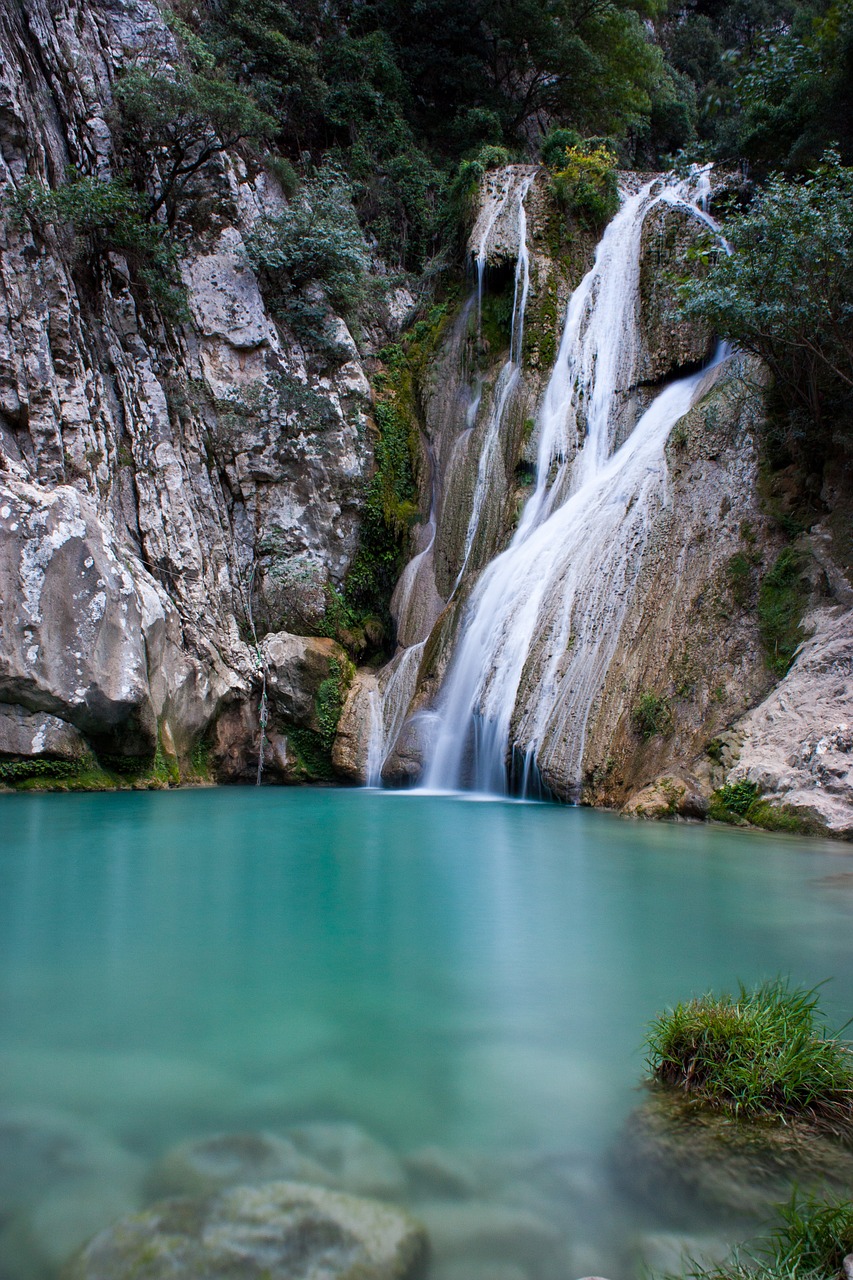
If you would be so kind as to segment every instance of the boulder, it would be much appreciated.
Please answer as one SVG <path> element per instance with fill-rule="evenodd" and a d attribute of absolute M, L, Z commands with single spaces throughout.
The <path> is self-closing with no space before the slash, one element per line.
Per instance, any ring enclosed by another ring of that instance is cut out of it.
<path fill-rule="evenodd" d="M 146 1212 L 123 1219 L 96 1236 L 67 1266 L 63 1280 L 134 1280 L 144 1271 L 147 1280 L 175 1280 L 179 1277 L 230 1276 L 269 1280 L 416 1280 L 426 1263 L 427 1243 L 423 1229 L 405 1213 L 395 1208 L 329 1190 L 288 1182 L 272 1182 L 259 1187 L 237 1187 L 206 1198 L 178 1198 L 156 1205 Z"/>
<path fill-rule="evenodd" d="M 631 795 L 621 811 L 626 817 L 658 819 L 676 817 L 702 819 L 707 815 L 708 803 L 696 780 L 672 775 L 663 775 Z"/>
<path fill-rule="evenodd" d="M 486 1262 L 512 1263 L 536 1276 L 559 1274 L 564 1242 L 560 1231 L 548 1221 L 528 1211 L 485 1200 L 470 1200 L 459 1203 L 446 1201 L 422 1202 L 413 1210 L 426 1227 L 432 1251 L 440 1267 L 457 1262 L 481 1265 Z"/>
<path fill-rule="evenodd" d="M 795 1183 L 804 1193 L 811 1189 L 848 1194 L 853 1180 L 853 1149 L 798 1122 L 747 1121 L 713 1110 L 673 1089 L 649 1087 L 644 1103 L 631 1114 L 613 1158 L 616 1175 L 627 1194 L 688 1225 L 695 1213 L 713 1213 L 715 1220 L 753 1220 L 769 1214 L 775 1205 L 787 1199 Z"/>

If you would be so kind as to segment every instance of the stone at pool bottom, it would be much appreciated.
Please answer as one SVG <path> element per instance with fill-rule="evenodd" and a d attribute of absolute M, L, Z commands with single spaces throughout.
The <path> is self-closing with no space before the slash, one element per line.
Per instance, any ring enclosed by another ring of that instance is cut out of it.
<path fill-rule="evenodd" d="M 425 1232 L 408 1214 L 394 1207 L 323 1189 L 289 1182 L 276 1182 L 257 1187 L 236 1187 L 209 1197 L 172 1199 L 119 1221 L 96 1236 L 63 1270 L 63 1280 L 192 1280 L 214 1274 L 218 1280 L 418 1280 L 425 1268 L 428 1248 Z"/>
<path fill-rule="evenodd" d="M 151 1199 L 159 1200 L 170 1196 L 203 1195 L 237 1185 L 253 1185 L 273 1181 L 292 1181 L 345 1190 L 333 1175 L 316 1161 L 302 1154 L 289 1140 L 269 1132 L 218 1133 L 185 1142 L 171 1149 L 151 1170 L 146 1181 L 146 1188 Z"/>

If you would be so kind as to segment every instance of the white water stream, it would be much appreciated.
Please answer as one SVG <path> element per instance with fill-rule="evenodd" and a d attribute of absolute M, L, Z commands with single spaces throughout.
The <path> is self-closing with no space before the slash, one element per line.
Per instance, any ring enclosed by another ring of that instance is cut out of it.
<path fill-rule="evenodd" d="M 514 186 L 508 183 L 492 198 L 474 256 L 477 273 L 478 332 L 480 327 L 483 282 L 489 251 L 489 239 L 514 190 L 518 243 L 509 354 L 496 380 L 481 450 L 462 562 L 454 592 L 466 571 L 482 514 L 497 479 L 499 454 L 502 442 L 502 426 L 520 378 L 525 316 L 530 284 L 529 253 L 527 242 L 527 218 L 524 203 L 535 175 L 533 171 Z M 419 669 L 428 634 L 397 653 L 370 689 L 366 779 L 368 787 L 380 787 L 382 766 L 392 750 L 405 721 L 416 688 Z M 426 545 L 406 566 L 395 593 L 399 633 L 411 630 L 405 624 L 412 603 L 417 594 L 419 574 L 434 544 L 437 524 L 436 496 L 433 492 Z M 466 435 L 473 431 L 481 397 L 481 387 L 477 386 L 466 414 Z"/>
<path fill-rule="evenodd" d="M 423 782 L 428 789 L 449 790 L 465 787 L 492 793 L 506 792 L 509 756 L 523 759 L 522 790 L 528 790 L 538 769 L 546 772 L 550 755 L 560 752 L 562 772 L 579 791 L 586 730 L 593 703 L 604 682 L 632 596 L 654 518 L 668 498 L 664 448 L 671 429 L 696 400 L 707 370 L 667 385 L 639 420 L 625 443 L 613 453 L 620 392 L 633 386 L 638 360 L 639 262 L 643 222 L 650 209 L 660 201 L 689 205 L 701 219 L 710 221 L 698 203 L 707 193 L 707 176 L 685 182 L 655 180 L 627 199 L 603 235 L 593 266 L 570 299 L 558 356 L 540 410 L 536 485 L 510 546 L 487 567 L 474 589 L 436 715 L 437 726 Z"/>

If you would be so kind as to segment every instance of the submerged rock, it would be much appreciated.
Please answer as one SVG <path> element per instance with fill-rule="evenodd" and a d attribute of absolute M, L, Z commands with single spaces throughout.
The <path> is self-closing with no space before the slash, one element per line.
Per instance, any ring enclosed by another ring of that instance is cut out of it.
<path fill-rule="evenodd" d="M 804 1192 L 812 1188 L 848 1194 L 853 1180 L 853 1149 L 798 1122 L 746 1121 L 708 1108 L 673 1090 L 653 1088 L 629 1119 L 614 1158 L 615 1172 L 630 1197 L 647 1203 L 678 1221 L 699 1211 L 733 1219 L 752 1219 L 765 1215 L 778 1203 L 788 1198 L 794 1185 Z"/>
<path fill-rule="evenodd" d="M 413 1280 L 422 1273 L 428 1245 L 423 1228 L 407 1214 L 395 1208 L 324 1189 L 287 1182 L 277 1182 L 258 1187 L 238 1187 L 207 1198 L 180 1198 L 163 1202 L 144 1213 L 122 1219 L 93 1239 L 66 1268 L 63 1280 L 136 1280 L 143 1273 L 147 1280 L 174 1280 L 178 1277 L 238 1277 L 249 1280 Z"/>
<path fill-rule="evenodd" d="M 529 1211 L 487 1200 L 471 1200 L 460 1203 L 441 1201 L 419 1203 L 413 1210 L 426 1226 L 432 1251 L 439 1267 L 462 1264 L 482 1268 L 488 1263 L 513 1264 L 535 1277 L 548 1277 L 565 1273 L 564 1241 L 561 1232 L 551 1223 Z"/>
<path fill-rule="evenodd" d="M 172 1149 L 154 1166 L 146 1181 L 152 1197 L 207 1194 L 235 1185 L 251 1185 L 272 1181 L 296 1181 L 334 1187 L 339 1185 L 337 1179 L 317 1162 L 300 1153 L 292 1142 L 270 1133 L 260 1132 L 218 1134 L 186 1142 Z"/>
<path fill-rule="evenodd" d="M 404 1195 L 407 1185 L 405 1171 L 394 1153 L 355 1124 L 338 1122 L 334 1123 L 313 1123 L 289 1130 L 287 1136 L 301 1153 L 316 1161 L 348 1191 L 362 1195 L 394 1199 Z"/>

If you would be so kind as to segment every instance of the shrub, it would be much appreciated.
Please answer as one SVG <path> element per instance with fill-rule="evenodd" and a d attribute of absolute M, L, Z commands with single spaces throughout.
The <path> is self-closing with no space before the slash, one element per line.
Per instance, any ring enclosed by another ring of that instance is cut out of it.
<path fill-rule="evenodd" d="M 781 1118 L 800 1117 L 818 1127 L 849 1132 L 853 1121 L 853 1056 L 848 1045 L 827 1032 L 818 1010 L 816 992 L 791 987 L 779 978 L 749 991 L 741 984 L 737 998 L 707 994 L 660 1015 L 649 1029 L 647 1064 L 654 1079 L 680 1089 L 704 1103 L 745 1118 L 768 1117 Z"/>
<path fill-rule="evenodd" d="M 743 779 L 731 784 L 726 784 L 715 793 L 714 800 L 714 806 L 723 808 L 727 814 L 734 814 L 740 817 L 746 817 L 751 807 L 758 798 L 759 794 L 759 788 L 755 783 Z M 710 816 L 717 816 L 715 812 Z"/>
<path fill-rule="evenodd" d="M 124 179 L 102 180 L 68 168 L 64 184 L 52 189 L 36 179 L 27 179 L 3 201 L 13 220 L 19 224 L 26 222 L 41 233 L 49 226 L 70 231 L 75 239 L 71 249 L 77 257 L 96 259 L 110 252 L 117 252 L 125 258 L 135 280 L 164 312 L 174 318 L 182 318 L 185 312 L 184 292 L 178 271 L 178 253 L 161 226 L 149 220 L 145 200 L 130 188 Z"/>
<path fill-rule="evenodd" d="M 205 71 L 199 72 L 180 67 L 176 72 L 165 72 L 153 59 L 126 72 L 115 85 L 117 112 L 115 124 L 119 145 L 124 149 L 138 189 L 147 192 L 150 218 L 163 209 L 169 225 L 173 227 L 194 176 L 214 157 L 245 139 L 259 139 L 276 134 L 275 120 L 261 111 L 254 101 L 242 88 Z"/>
<path fill-rule="evenodd" d="M 309 301 L 299 292 L 307 285 L 316 282 L 322 284 L 331 306 L 350 317 L 363 299 L 369 261 L 345 176 L 337 169 L 327 165 L 304 185 L 299 197 L 279 217 L 262 219 L 246 241 L 247 254 L 264 280 L 273 303 L 301 336 L 322 346 L 327 339 L 325 333 L 326 310 L 321 305 Z"/>
<path fill-rule="evenodd" d="M 646 742 L 657 735 L 665 735 L 672 731 L 672 710 L 668 699 L 646 689 L 640 696 L 631 713 L 632 729 Z"/>
<path fill-rule="evenodd" d="M 592 140 L 581 144 L 566 147 L 559 167 L 554 172 L 551 185 L 552 194 L 559 204 L 591 230 L 598 231 L 617 211 L 619 203 L 616 169 L 617 157 L 605 144 Z"/>

